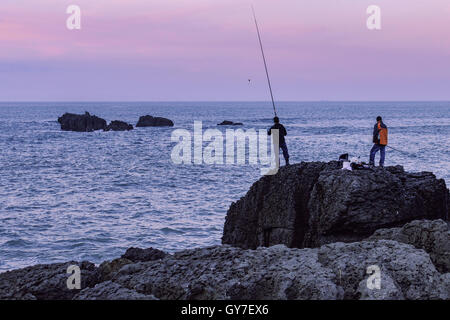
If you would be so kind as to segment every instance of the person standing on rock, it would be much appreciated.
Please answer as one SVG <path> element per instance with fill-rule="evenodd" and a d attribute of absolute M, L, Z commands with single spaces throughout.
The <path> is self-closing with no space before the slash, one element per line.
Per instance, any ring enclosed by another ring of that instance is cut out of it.
<path fill-rule="evenodd" d="M 377 122 L 374 127 L 373 134 L 373 142 L 374 144 L 370 152 L 370 156 L 369 165 L 374 165 L 375 157 L 376 153 L 380 150 L 380 161 L 379 163 L 380 167 L 384 167 L 385 157 L 385 148 L 388 142 L 388 130 L 387 126 L 383 123 L 381 115 L 376 118 Z"/>
<path fill-rule="evenodd" d="M 279 118 L 276 116 L 273 118 L 274 124 L 268 131 L 268 135 L 271 135 L 271 130 L 273 129 L 277 129 L 279 134 L 279 146 L 282 150 L 284 159 L 285 159 L 286 165 L 289 165 L 289 158 L 288 149 L 285 140 L 285 136 L 287 135 L 287 131 L 283 125 L 279 123 Z"/>

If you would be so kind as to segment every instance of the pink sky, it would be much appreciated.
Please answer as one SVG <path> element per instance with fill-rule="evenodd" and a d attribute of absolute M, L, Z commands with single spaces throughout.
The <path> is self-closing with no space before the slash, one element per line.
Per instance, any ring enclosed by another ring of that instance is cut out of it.
<path fill-rule="evenodd" d="M 59 100 L 265 100 L 269 98 L 250 5 L 254 4 L 259 20 L 276 99 L 281 100 L 450 100 L 450 0 L 423 1 L 419 0 L 253 0 L 38 0 L 2 0 L 0 4 L 0 101 Z M 82 30 L 70 32 L 66 27 L 66 7 L 71 4 L 80 5 L 82 12 Z M 382 31 L 369 31 L 366 27 L 366 8 L 374 3 L 382 9 Z"/>

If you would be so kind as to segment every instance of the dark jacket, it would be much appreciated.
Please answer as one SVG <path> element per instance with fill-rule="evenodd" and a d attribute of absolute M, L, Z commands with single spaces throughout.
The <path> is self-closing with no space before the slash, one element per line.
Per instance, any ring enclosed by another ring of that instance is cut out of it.
<path fill-rule="evenodd" d="M 271 135 L 271 130 L 274 129 L 278 129 L 279 135 L 279 144 L 280 146 L 285 143 L 285 138 L 284 138 L 287 134 L 287 132 L 285 128 L 282 124 L 278 123 L 275 123 L 268 131 L 268 135 Z"/>
<path fill-rule="evenodd" d="M 373 136 L 373 143 L 383 145 L 387 145 L 388 130 L 386 125 L 381 121 L 379 122 L 378 122 L 374 125 Z"/>

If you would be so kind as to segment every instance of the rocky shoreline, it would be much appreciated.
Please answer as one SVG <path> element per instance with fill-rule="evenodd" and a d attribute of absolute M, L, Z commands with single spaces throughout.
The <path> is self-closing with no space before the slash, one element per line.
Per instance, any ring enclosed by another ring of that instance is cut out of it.
<path fill-rule="evenodd" d="M 275 176 L 266 176 L 257 181 L 243 198 L 230 206 L 224 228 L 223 245 L 181 251 L 171 254 L 152 248 L 145 249 L 131 248 L 119 258 L 96 265 L 89 262 L 71 262 L 33 266 L 0 274 L 0 299 L 35 299 L 42 300 L 65 299 L 85 300 L 98 299 L 194 300 L 217 299 L 334 299 L 450 299 L 450 231 L 448 222 L 449 192 L 443 180 L 438 179 L 431 173 L 407 173 L 400 167 L 355 171 L 341 171 L 337 162 L 324 163 L 314 162 L 283 167 Z M 81 271 L 81 289 L 67 289 L 67 268 L 71 265 L 78 265 Z M 371 270 L 379 270 L 380 287 L 374 288 L 369 285 L 372 275 Z"/>

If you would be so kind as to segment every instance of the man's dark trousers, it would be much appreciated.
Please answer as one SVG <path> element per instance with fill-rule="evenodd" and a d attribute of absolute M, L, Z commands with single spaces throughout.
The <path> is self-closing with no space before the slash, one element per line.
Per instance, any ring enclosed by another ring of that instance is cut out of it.
<path fill-rule="evenodd" d="M 375 160 L 375 156 L 378 151 L 380 151 L 380 163 L 379 161 L 380 166 L 384 166 L 385 156 L 385 148 L 386 146 L 378 144 L 374 144 L 370 152 L 370 164 L 372 164 L 373 165 Z"/>

